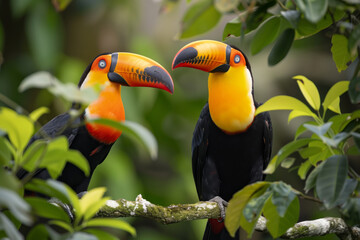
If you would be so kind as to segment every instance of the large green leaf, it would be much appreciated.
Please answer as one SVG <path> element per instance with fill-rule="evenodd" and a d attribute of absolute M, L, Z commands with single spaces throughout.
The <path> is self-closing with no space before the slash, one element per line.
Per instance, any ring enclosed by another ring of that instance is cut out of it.
<path fill-rule="evenodd" d="M 328 5 L 328 0 L 295 0 L 295 1 L 297 5 L 304 14 L 307 20 L 311 22 L 316 23 L 325 15 Z"/>
<path fill-rule="evenodd" d="M 93 216 L 105 203 L 107 199 L 102 198 L 107 188 L 101 187 L 90 190 L 80 199 L 80 211 L 78 214 L 81 216 L 86 215 L 88 216 L 84 219 L 86 220 Z M 97 209 L 93 207 L 96 205 Z"/>
<path fill-rule="evenodd" d="M 187 11 L 182 21 L 182 28 L 180 36 L 181 39 L 189 38 L 206 32 L 216 26 L 220 19 L 222 15 L 214 6 L 212 0 L 202 0 L 197 2 L 190 7 Z"/>
<path fill-rule="evenodd" d="M 297 82 L 300 89 L 303 95 L 307 101 L 311 106 L 313 109 L 318 111 L 320 108 L 320 96 L 317 88 L 315 84 L 304 76 L 298 75 L 299 76 L 294 76 L 293 79 L 297 79 Z"/>
<path fill-rule="evenodd" d="M 303 103 L 297 99 L 292 97 L 283 95 L 281 95 L 273 97 L 257 108 L 255 114 L 257 115 L 263 112 L 277 110 L 295 110 L 303 113 L 303 116 L 311 116 L 315 118 L 316 118 L 316 115 Z"/>
<path fill-rule="evenodd" d="M 9 138 L 12 144 L 21 152 L 26 146 L 32 135 L 34 131 L 34 127 L 32 121 L 28 117 L 18 114 L 14 111 L 8 108 L 2 107 L 0 110 L 0 129 L 7 132 Z"/>
<path fill-rule="evenodd" d="M 242 23 L 241 18 L 237 17 L 227 23 L 224 28 L 223 35 L 223 39 L 224 41 L 227 37 L 232 36 L 237 37 L 241 36 L 242 30 Z"/>
<path fill-rule="evenodd" d="M 271 193 L 270 191 L 266 191 L 266 192 L 258 197 L 254 198 L 251 198 L 245 206 L 243 210 L 243 215 L 248 222 L 252 222 L 256 220 L 259 217 L 264 206 L 266 201 L 271 197 Z M 246 232 L 251 232 L 251 230 Z"/>
<path fill-rule="evenodd" d="M 298 220 L 299 216 L 299 201 L 297 197 L 296 197 L 289 203 L 287 207 L 283 217 L 280 216 L 277 211 L 277 206 L 273 203 L 272 199 L 267 201 L 264 207 L 263 213 L 265 217 L 268 221 L 266 223 L 267 228 L 271 235 L 274 239 L 280 236 L 286 232 L 286 230 L 293 226 Z"/>
<path fill-rule="evenodd" d="M 268 65 L 273 66 L 280 62 L 283 58 L 285 58 L 291 47 L 294 39 L 295 33 L 294 29 L 289 28 L 285 30 L 284 30 L 276 41 L 269 55 L 268 60 Z"/>
<path fill-rule="evenodd" d="M 309 175 L 306 180 L 304 189 L 306 193 L 311 190 L 311 189 L 315 187 L 316 183 L 316 180 L 318 175 L 321 170 L 321 168 L 323 164 L 319 164 L 321 165 L 316 166 L 313 170 Z"/>
<path fill-rule="evenodd" d="M 351 54 L 349 53 L 348 46 L 348 40 L 345 36 L 338 34 L 334 34 L 332 37 L 331 41 L 332 45 L 331 50 L 333 59 L 336 65 L 339 72 L 340 72 L 347 69 L 348 65 L 347 64 L 353 60 Z"/>
<path fill-rule="evenodd" d="M 272 202 L 276 207 L 277 212 L 280 217 L 284 217 L 287 210 L 291 202 L 295 199 L 296 195 L 290 186 L 282 182 L 275 182 L 271 184 L 271 186 L 267 189 L 272 191 L 272 195 L 271 200 Z"/>
<path fill-rule="evenodd" d="M 329 158 L 323 163 L 319 173 L 316 180 L 316 191 L 320 200 L 324 201 L 324 205 L 327 209 L 334 207 L 334 204 L 336 204 L 342 190 L 346 181 L 348 170 L 348 162 L 346 156 L 342 155 L 334 155 Z"/>
<path fill-rule="evenodd" d="M 155 138 L 151 132 L 144 127 L 139 124 L 130 121 L 118 122 L 113 120 L 107 119 L 92 119 L 87 122 L 102 124 L 113 127 L 114 128 L 123 131 L 123 133 L 128 134 L 128 136 L 132 137 L 136 139 L 142 143 L 148 151 L 153 159 L 156 159 L 157 155 L 158 148 L 156 139 Z"/>
<path fill-rule="evenodd" d="M 243 210 L 245 206 L 253 195 L 257 192 L 263 190 L 265 190 L 269 185 L 269 183 L 265 182 L 259 182 L 252 184 L 245 187 L 241 190 L 234 194 L 232 198 L 229 202 L 229 204 L 227 210 L 226 209 L 225 225 L 227 229 L 231 236 L 234 236 L 240 225 L 241 218 L 243 214 Z"/>
<path fill-rule="evenodd" d="M 136 230 L 129 224 L 128 223 L 118 219 L 102 218 L 94 218 L 96 219 L 92 219 L 87 222 L 86 221 L 85 227 L 105 227 L 114 228 L 126 231 L 129 232 L 134 238 L 136 235 Z"/>
<path fill-rule="evenodd" d="M 301 13 L 299 11 L 295 10 L 289 10 L 285 11 L 281 11 L 281 15 L 289 22 L 294 29 L 296 29 L 300 18 Z"/>
<path fill-rule="evenodd" d="M 46 107 L 41 107 L 37 109 L 36 109 L 32 112 L 29 114 L 30 119 L 35 122 L 36 121 L 44 114 L 48 113 L 49 111 L 50 110 Z"/>
<path fill-rule="evenodd" d="M 260 26 L 255 34 L 253 39 L 251 43 L 251 52 L 253 55 L 259 52 L 265 47 L 274 41 L 278 33 L 280 27 L 281 19 L 280 17 L 275 16 L 270 18 Z"/>

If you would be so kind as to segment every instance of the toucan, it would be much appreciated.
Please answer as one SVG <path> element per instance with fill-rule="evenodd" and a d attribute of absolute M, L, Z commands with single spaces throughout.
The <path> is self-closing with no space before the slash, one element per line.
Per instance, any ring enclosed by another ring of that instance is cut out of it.
<path fill-rule="evenodd" d="M 200 40 L 188 44 L 178 51 L 173 60 L 172 68 L 187 67 L 209 72 L 208 83 L 208 100 L 201 112 L 193 133 L 192 146 L 192 170 L 198 196 L 201 201 L 215 200 L 224 207 L 234 194 L 247 185 L 264 179 L 263 171 L 269 163 L 272 144 L 272 127 L 269 113 L 265 112 L 255 116 L 255 110 L 259 105 L 254 98 L 254 83 L 250 65 L 244 53 L 237 48 L 221 42 L 209 40 Z M 222 219 L 208 219 L 203 239 L 232 239 L 224 226 L 223 215 Z M 236 235 L 236 239 L 239 239 L 239 230 Z"/>
<path fill-rule="evenodd" d="M 122 132 L 111 127 L 95 123 L 86 122 L 86 120 L 97 118 L 103 118 L 118 121 L 125 121 L 125 112 L 121 96 L 122 86 L 137 87 L 135 86 L 152 87 L 162 89 L 172 93 L 174 88 L 173 81 L 167 70 L 158 63 L 146 57 L 132 53 L 120 52 L 102 54 L 94 58 L 85 70 L 80 79 L 78 86 L 80 90 L 91 87 L 95 87 L 100 89 L 97 99 L 89 104 L 81 116 L 73 119 L 69 113 L 65 113 L 55 117 L 43 126 L 32 138 L 27 145 L 29 146 L 36 140 L 45 136 L 54 137 L 61 135 L 66 136 L 69 144 L 69 148 L 77 150 L 87 159 L 90 167 L 90 173 L 87 177 L 81 170 L 71 163 L 67 163 L 57 180 L 65 183 L 73 189 L 78 194 L 85 192 L 87 189 L 92 175 L 96 167 L 104 161 L 114 143 L 120 136 Z M 34 173 L 29 173 L 22 169 L 17 174 L 18 178 L 22 179 L 31 174 L 31 177 L 43 179 L 49 179 L 50 175 L 46 169 L 39 169 Z M 71 108 L 78 108 L 79 104 L 74 103 Z"/>

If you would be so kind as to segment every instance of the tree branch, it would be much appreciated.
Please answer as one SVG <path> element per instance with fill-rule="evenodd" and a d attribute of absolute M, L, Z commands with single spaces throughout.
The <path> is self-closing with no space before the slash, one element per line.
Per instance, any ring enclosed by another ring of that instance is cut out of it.
<path fill-rule="evenodd" d="M 108 200 L 105 206 L 100 209 L 96 215 L 96 217 L 143 217 L 152 219 L 164 224 L 168 224 L 201 219 L 216 218 L 220 218 L 220 210 L 216 202 L 200 202 L 192 204 L 184 204 L 170 205 L 166 207 L 153 204 L 143 198 L 140 193 L 137 197 L 135 201 L 129 201 L 124 199 L 114 200 Z M 303 237 L 322 236 L 329 234 L 336 234 L 340 239 L 345 240 L 360 239 L 360 227 L 348 227 L 343 219 L 328 217 L 309 221 L 299 222 L 289 229 L 287 231 L 281 238 L 288 239 L 295 239 Z M 261 216 L 255 228 L 255 230 L 262 232 L 267 232 L 266 224 L 267 220 Z"/>

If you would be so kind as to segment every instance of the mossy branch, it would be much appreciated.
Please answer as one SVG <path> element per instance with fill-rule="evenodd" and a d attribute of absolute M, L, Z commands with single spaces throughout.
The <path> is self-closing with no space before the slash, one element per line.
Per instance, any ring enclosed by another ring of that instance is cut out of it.
<path fill-rule="evenodd" d="M 200 202 L 192 204 L 184 204 L 170 205 L 166 207 L 155 205 L 138 195 L 135 201 L 129 201 L 124 199 L 114 200 L 108 200 L 106 204 L 98 212 L 96 217 L 143 217 L 152 219 L 164 224 L 168 224 L 201 219 L 216 218 L 220 218 L 220 210 L 216 202 Z M 356 227 L 348 227 L 342 218 L 327 217 L 329 218 L 315 219 L 317 220 L 299 222 L 289 229 L 287 231 L 281 238 L 288 239 L 294 239 L 313 236 L 323 236 L 329 234 L 336 234 L 341 240 L 347 240 L 360 239 L 360 228 Z M 267 232 L 266 225 L 267 220 L 263 217 L 261 217 L 256 225 L 255 230 L 263 232 Z"/>

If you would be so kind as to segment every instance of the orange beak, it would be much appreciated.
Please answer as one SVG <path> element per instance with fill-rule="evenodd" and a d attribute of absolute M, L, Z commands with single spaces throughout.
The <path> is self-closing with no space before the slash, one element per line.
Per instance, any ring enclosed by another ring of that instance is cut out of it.
<path fill-rule="evenodd" d="M 172 65 L 172 69 L 180 67 L 188 67 L 197 69 L 208 72 L 226 72 L 230 69 L 230 65 L 231 47 L 224 43 L 216 41 L 208 40 L 199 40 L 201 41 L 196 41 L 189 44 L 180 49 L 174 58 Z"/>
<path fill-rule="evenodd" d="M 159 88 L 167 91 L 173 94 L 174 86 L 173 81 L 169 73 L 158 63 L 146 57 L 139 55 L 131 53 L 126 53 L 118 52 L 111 54 L 111 62 L 107 76 L 111 82 L 118 83 L 125 86 L 138 87 L 138 86 Z"/>

